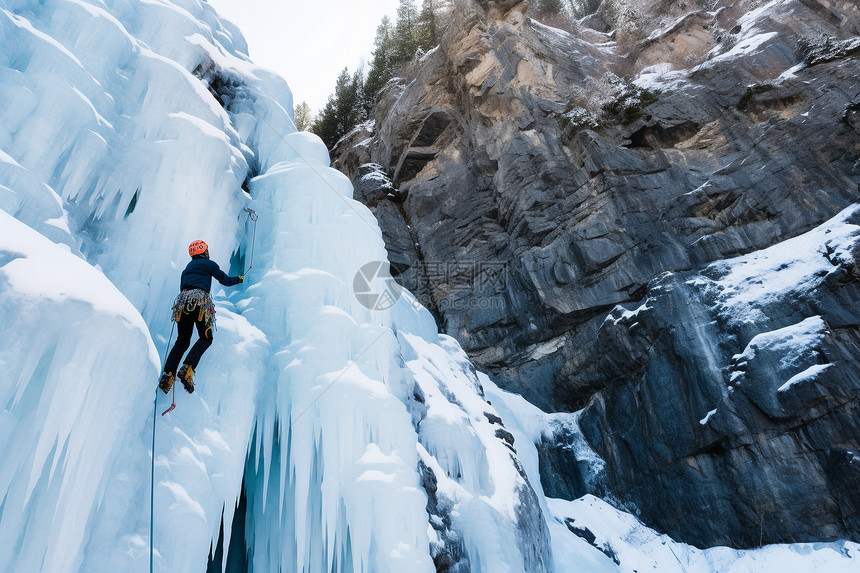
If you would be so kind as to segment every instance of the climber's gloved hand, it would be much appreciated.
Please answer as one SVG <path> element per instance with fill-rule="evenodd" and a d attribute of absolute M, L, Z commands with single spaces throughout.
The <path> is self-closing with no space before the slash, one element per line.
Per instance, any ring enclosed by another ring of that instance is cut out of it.
<path fill-rule="evenodd" d="M 241 283 L 245 282 L 244 281 L 244 275 L 238 275 L 239 281 Z"/>

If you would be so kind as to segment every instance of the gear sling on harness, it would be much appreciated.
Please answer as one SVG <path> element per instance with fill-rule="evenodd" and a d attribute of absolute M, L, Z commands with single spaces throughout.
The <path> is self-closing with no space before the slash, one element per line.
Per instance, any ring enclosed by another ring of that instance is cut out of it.
<path fill-rule="evenodd" d="M 209 329 L 215 328 L 215 307 L 210 295 L 201 289 L 185 289 L 175 299 L 172 309 L 172 321 L 179 323 L 182 313 L 191 314 L 197 309 L 199 309 L 198 315 L 196 319 L 197 322 L 205 321 Z"/>
<path fill-rule="evenodd" d="M 209 294 L 201 289 L 192 288 L 182 292 L 176 297 L 172 310 L 172 320 L 176 322 L 178 334 L 176 342 L 169 354 L 163 371 L 172 373 L 176 371 L 183 356 L 190 345 L 193 331 L 196 326 L 199 337 L 185 358 L 184 362 L 191 370 L 196 369 L 199 360 L 212 343 L 213 339 L 212 332 L 215 326 L 214 304 Z"/>

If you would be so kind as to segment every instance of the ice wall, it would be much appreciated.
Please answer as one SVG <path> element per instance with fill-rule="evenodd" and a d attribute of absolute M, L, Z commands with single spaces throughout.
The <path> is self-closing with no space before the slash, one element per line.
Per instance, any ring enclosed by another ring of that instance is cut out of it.
<path fill-rule="evenodd" d="M 147 382 L 157 373 L 158 357 L 143 319 L 123 295 L 96 269 L 72 254 L 66 244 L 56 244 L 0 209 L 0 405 L 0 454 L 3 460 L 0 469 L 0 568 L 4 571 L 73 571 L 82 557 L 84 546 L 91 541 L 91 517 L 113 479 L 123 480 L 123 473 L 114 473 L 114 463 L 133 440 L 121 439 L 131 421 L 140 424 L 146 416 L 140 409 L 149 395 Z M 145 454 L 142 442 L 135 445 Z"/>

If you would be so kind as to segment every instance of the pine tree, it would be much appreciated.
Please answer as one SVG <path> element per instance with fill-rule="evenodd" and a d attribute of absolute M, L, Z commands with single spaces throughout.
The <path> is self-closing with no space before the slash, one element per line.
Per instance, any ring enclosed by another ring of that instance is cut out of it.
<path fill-rule="evenodd" d="M 397 20 L 394 31 L 394 60 L 397 66 L 410 61 L 414 56 L 418 48 L 418 44 L 416 34 L 418 23 L 418 13 L 413 0 L 400 0 L 397 12 Z"/>
<path fill-rule="evenodd" d="M 325 106 L 311 127 L 311 131 L 319 136 L 330 150 L 336 143 L 354 127 L 365 118 L 364 109 L 361 103 L 361 96 L 364 82 L 362 69 L 357 70 L 354 74 L 350 75 L 348 68 L 344 68 L 337 80 L 334 94 L 330 95 Z"/>
<path fill-rule="evenodd" d="M 438 40 L 436 24 L 436 12 L 437 10 L 436 1 L 432 0 L 423 0 L 422 9 L 418 16 L 416 40 L 419 48 L 426 53 L 438 44 Z"/>
<path fill-rule="evenodd" d="M 347 88 L 342 100 L 341 116 L 343 119 L 343 136 L 366 119 L 367 115 L 363 105 L 364 83 L 364 69 L 362 64 L 353 74 Z"/>
<path fill-rule="evenodd" d="M 310 129 L 313 120 L 311 108 L 306 101 L 303 101 L 295 106 L 294 114 L 295 120 L 295 126 L 298 131 L 305 131 Z"/>
<path fill-rule="evenodd" d="M 311 130 L 320 137 L 329 149 L 333 148 L 342 135 L 345 133 L 342 128 L 343 123 L 343 119 L 340 115 L 342 108 L 341 102 L 344 98 L 348 90 L 351 79 L 348 69 L 344 68 L 337 80 L 334 94 L 329 95 L 326 104 L 314 123 Z"/>
<path fill-rule="evenodd" d="M 312 131 L 318 134 L 329 147 L 356 125 L 370 116 L 380 91 L 402 65 L 411 61 L 418 51 L 428 51 L 438 44 L 437 13 L 445 11 L 444 7 L 448 5 L 447 0 L 423 0 L 421 12 L 416 9 L 415 0 L 400 0 L 395 24 L 385 15 L 377 29 L 373 57 L 366 79 L 360 69 L 351 79 L 346 69 L 340 74 L 335 91 L 313 124 Z"/>
<path fill-rule="evenodd" d="M 388 16 L 384 16 L 376 32 L 376 37 L 374 42 L 375 48 L 372 61 L 363 87 L 363 106 L 368 115 L 375 104 L 379 92 L 382 88 L 393 75 L 394 71 L 393 58 L 393 41 L 391 21 Z"/>
<path fill-rule="evenodd" d="M 535 10 L 535 13 L 538 18 L 556 17 L 563 12 L 564 8 L 562 0 L 538 0 Z"/>
<path fill-rule="evenodd" d="M 600 8 L 601 2 L 603 0 L 568 0 L 568 4 L 571 16 L 576 19 L 582 18 L 588 15 L 593 14 Z"/>
<path fill-rule="evenodd" d="M 311 131 L 320 137 L 325 144 L 327 148 L 331 149 L 339 138 L 337 131 L 336 102 L 334 94 L 328 96 L 328 100 L 311 127 Z"/>

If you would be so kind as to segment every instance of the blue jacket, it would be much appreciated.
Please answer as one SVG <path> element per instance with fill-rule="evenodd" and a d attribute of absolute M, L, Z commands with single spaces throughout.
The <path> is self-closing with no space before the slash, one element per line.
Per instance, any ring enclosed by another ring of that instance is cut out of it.
<path fill-rule="evenodd" d="M 209 294 L 211 288 L 212 276 L 224 286 L 232 286 L 241 283 L 239 277 L 231 277 L 224 273 L 215 262 L 201 255 L 198 255 L 193 257 L 186 267 L 181 276 L 181 290 L 198 289 L 202 289 Z"/>

